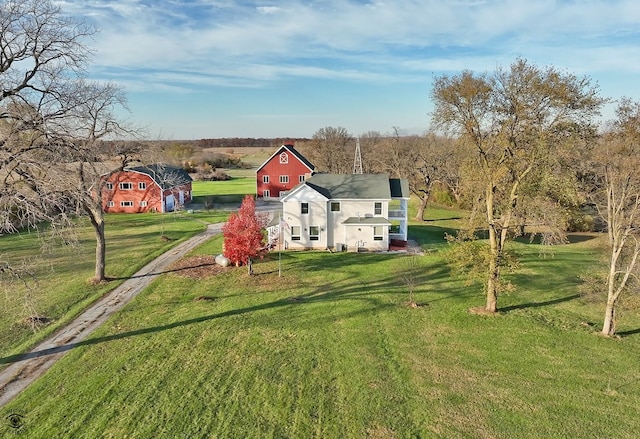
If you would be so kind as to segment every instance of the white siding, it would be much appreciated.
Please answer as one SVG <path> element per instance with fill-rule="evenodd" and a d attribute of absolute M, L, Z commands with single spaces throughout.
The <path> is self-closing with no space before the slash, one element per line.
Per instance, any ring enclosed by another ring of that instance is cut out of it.
<path fill-rule="evenodd" d="M 306 186 L 302 186 L 292 191 L 283 202 L 283 217 L 289 226 L 301 226 L 301 240 L 292 242 L 290 230 L 286 231 L 284 239 L 288 248 L 293 249 L 318 248 L 323 249 L 328 246 L 327 239 L 327 225 L 326 210 L 327 202 L 326 198 L 314 190 Z M 313 241 L 309 239 L 309 230 L 310 226 L 317 226 L 320 228 L 319 239 Z M 301 204 L 304 202 L 308 203 L 309 209 L 307 214 L 301 214 Z"/>

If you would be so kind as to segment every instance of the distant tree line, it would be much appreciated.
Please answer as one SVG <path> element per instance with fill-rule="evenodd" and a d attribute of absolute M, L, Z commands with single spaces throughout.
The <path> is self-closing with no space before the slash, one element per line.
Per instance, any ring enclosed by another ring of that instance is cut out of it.
<path fill-rule="evenodd" d="M 249 147 L 274 148 L 286 144 L 294 144 L 297 142 L 303 142 L 310 139 L 304 138 L 239 138 L 225 138 L 201 139 L 193 142 L 200 148 L 236 148 Z"/>

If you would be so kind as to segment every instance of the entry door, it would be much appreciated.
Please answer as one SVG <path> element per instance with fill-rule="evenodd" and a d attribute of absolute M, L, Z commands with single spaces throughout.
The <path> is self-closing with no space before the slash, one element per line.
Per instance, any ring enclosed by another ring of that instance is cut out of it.
<path fill-rule="evenodd" d="M 175 199 L 174 195 L 169 195 L 166 197 L 165 210 L 166 212 L 170 212 L 174 210 L 175 200 Z"/>

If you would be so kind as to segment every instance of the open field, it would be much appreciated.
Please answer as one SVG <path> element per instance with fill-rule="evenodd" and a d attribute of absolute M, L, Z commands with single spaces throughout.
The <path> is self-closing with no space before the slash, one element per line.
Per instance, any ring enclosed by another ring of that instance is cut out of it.
<path fill-rule="evenodd" d="M 280 146 L 279 144 L 277 147 L 271 148 L 250 147 L 234 148 L 208 148 L 204 149 L 204 152 L 221 154 L 236 158 L 240 158 L 242 162 L 253 168 L 254 170 L 266 161 Z"/>
<path fill-rule="evenodd" d="M 452 276 L 440 255 L 444 230 L 452 225 L 445 210 L 432 211 L 443 219 L 412 226 L 409 232 L 429 248 L 426 256 L 419 257 L 418 309 L 405 306 L 409 296 L 397 273 L 407 256 L 313 252 L 283 253 L 281 259 L 282 277 L 278 277 L 278 253 L 254 264 L 256 275 L 249 277 L 245 269 L 211 270 L 211 277 L 191 277 L 189 268 L 165 274 L 121 312 L 61 360 L 45 376 L 2 410 L 22 415 L 28 437 L 130 437 L 141 438 L 208 437 L 289 437 L 348 438 L 460 437 L 633 438 L 640 428 L 640 376 L 636 353 L 640 351 L 640 317 L 634 312 L 623 313 L 620 322 L 621 339 L 609 339 L 597 336 L 603 305 L 578 296 L 579 276 L 592 270 L 601 250 L 601 237 L 590 235 L 575 236 L 572 244 L 556 247 L 552 256 L 536 244 L 516 243 L 513 248 L 522 256 L 521 271 L 511 277 L 517 289 L 500 299 L 501 315 L 486 318 L 469 314 L 466 309 L 484 303 L 479 287 Z M 219 253 L 223 241 L 218 237 L 194 252 L 193 258 Z"/>

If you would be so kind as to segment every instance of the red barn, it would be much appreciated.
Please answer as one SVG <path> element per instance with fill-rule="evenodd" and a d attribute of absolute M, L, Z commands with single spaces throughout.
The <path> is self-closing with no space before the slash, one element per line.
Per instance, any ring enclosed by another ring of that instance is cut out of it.
<path fill-rule="evenodd" d="M 154 164 L 144 166 L 128 167 L 107 175 L 102 188 L 102 202 L 104 212 L 138 213 L 143 212 L 169 212 L 175 210 L 176 206 L 181 206 L 192 200 L 192 180 L 188 173 L 180 168 L 168 165 Z"/>
<path fill-rule="evenodd" d="M 268 198 L 278 198 L 313 174 L 315 167 L 306 159 L 291 145 L 282 145 L 270 158 L 257 169 L 257 189 L 256 193 L 257 197 Z"/>

